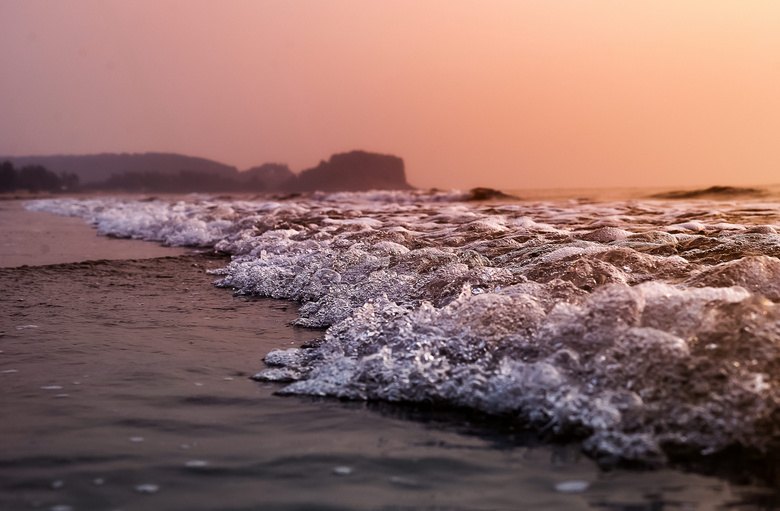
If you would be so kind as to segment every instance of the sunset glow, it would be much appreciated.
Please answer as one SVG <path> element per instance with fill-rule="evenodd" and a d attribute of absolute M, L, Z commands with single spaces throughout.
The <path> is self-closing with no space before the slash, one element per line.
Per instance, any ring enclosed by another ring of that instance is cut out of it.
<path fill-rule="evenodd" d="M 488 186 L 506 189 L 556 187 L 756 185 L 780 183 L 780 3 L 773 1 L 663 1 L 659 2 L 567 1 L 268 1 L 136 0 L 132 2 L 72 0 L 55 2 L 10 0 L 0 3 L 0 70 L 0 156 L 162 151 L 206 157 L 243 169 L 266 162 L 285 162 L 296 172 L 336 153 L 359 148 L 404 158 L 409 180 L 414 186 L 448 188 Z"/>

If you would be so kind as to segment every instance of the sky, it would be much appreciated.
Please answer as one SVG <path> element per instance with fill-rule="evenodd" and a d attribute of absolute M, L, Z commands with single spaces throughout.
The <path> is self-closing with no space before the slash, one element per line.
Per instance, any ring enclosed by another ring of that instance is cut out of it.
<path fill-rule="evenodd" d="M 294 172 L 311 167 L 334 153 L 360 149 L 403 157 L 409 182 L 417 187 L 522 189 L 527 188 L 743 186 L 780 183 L 780 2 L 773 0 L 470 0 L 130 0 L 0 0 L 0 155 L 9 156 L 119 152 L 173 152 L 212 159 L 244 169 L 267 162 L 287 163 Z"/>

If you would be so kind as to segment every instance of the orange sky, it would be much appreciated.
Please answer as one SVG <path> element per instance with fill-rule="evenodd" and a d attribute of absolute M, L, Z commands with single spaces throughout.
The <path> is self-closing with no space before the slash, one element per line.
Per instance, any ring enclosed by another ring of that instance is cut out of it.
<path fill-rule="evenodd" d="M 211 158 L 244 169 L 267 161 L 287 162 L 294 171 L 313 166 L 331 154 L 357 148 L 403 156 L 411 184 L 422 187 L 465 188 L 480 185 L 507 189 L 549 187 L 753 185 L 780 183 L 780 1 L 634 0 L 437 1 L 429 0 L 270 1 L 152 0 L 0 0 L 0 155 L 167 151 Z"/>

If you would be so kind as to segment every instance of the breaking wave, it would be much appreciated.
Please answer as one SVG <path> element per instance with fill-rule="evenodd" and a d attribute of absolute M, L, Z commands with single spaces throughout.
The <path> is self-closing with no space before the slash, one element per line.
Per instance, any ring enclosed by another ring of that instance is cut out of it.
<path fill-rule="evenodd" d="M 302 348 L 271 352 L 256 379 L 287 383 L 280 393 L 456 406 L 505 417 L 549 435 L 583 440 L 585 450 L 600 460 L 661 463 L 671 451 L 708 456 L 738 445 L 761 453 L 778 447 L 780 432 L 780 238 L 777 232 L 779 203 L 645 200 L 606 203 L 490 201 L 467 203 L 459 192 L 401 192 L 313 194 L 284 200 L 241 200 L 192 197 L 184 200 L 56 199 L 31 202 L 27 208 L 83 217 L 103 234 L 159 241 L 166 244 L 208 247 L 233 255 L 230 264 L 217 272 L 219 286 L 234 288 L 237 293 L 295 300 L 302 304 L 297 325 L 328 328 L 323 338 Z"/>

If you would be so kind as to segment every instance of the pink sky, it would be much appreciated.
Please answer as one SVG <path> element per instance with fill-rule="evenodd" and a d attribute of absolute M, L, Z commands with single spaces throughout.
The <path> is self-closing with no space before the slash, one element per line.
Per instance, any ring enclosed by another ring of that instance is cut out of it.
<path fill-rule="evenodd" d="M 2 0 L 0 10 L 0 156 L 165 151 L 211 158 L 243 169 L 266 162 L 286 162 L 294 171 L 313 166 L 333 153 L 360 148 L 404 157 L 410 182 L 418 187 L 463 188 L 481 185 L 507 189 L 553 187 L 758 185 L 780 183 L 780 1 L 697 0 L 379 1 L 97 0 Z"/>

